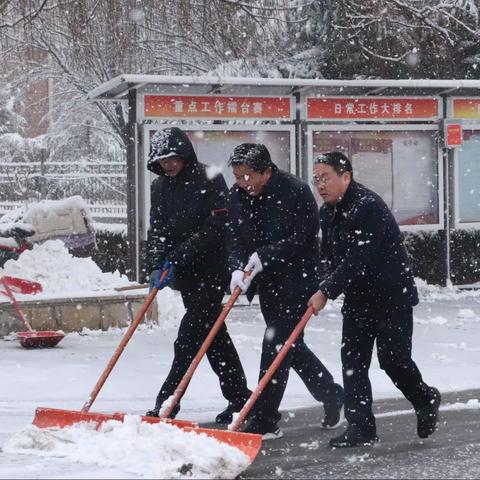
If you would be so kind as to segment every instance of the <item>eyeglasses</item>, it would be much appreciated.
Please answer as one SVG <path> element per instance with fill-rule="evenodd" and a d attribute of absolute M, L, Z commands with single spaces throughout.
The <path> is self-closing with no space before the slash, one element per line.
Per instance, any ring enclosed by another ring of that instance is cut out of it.
<path fill-rule="evenodd" d="M 332 178 L 323 176 L 321 177 L 313 176 L 311 183 L 313 186 L 324 185 L 328 185 L 332 180 Z"/>

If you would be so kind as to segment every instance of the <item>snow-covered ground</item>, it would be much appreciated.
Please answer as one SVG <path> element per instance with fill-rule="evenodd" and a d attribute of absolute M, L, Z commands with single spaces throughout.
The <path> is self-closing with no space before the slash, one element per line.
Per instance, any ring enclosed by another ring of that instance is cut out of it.
<path fill-rule="evenodd" d="M 24 350 L 14 341 L 0 341 L 1 370 L 0 419 L 0 478 L 134 478 L 158 476 L 168 476 L 175 459 L 171 456 L 158 463 L 160 453 L 171 441 L 171 436 L 151 436 L 138 430 L 134 420 L 130 429 L 102 439 L 88 431 L 78 435 L 45 437 L 33 435 L 30 427 L 35 407 L 42 406 L 72 409 L 80 409 L 122 335 L 118 329 L 106 332 L 86 331 L 81 334 L 69 334 L 58 347 L 50 350 Z M 414 356 L 427 382 L 437 386 L 444 392 L 478 387 L 480 382 L 480 297 L 474 291 L 469 295 L 462 293 L 455 299 L 453 292 L 446 292 L 443 299 L 437 291 L 435 300 L 424 297 L 415 314 Z M 158 389 L 168 370 L 172 357 L 172 346 L 181 309 L 178 297 L 167 290 L 160 299 L 160 325 L 144 327 L 136 333 L 94 405 L 93 411 L 120 411 L 139 415 L 152 407 Z M 256 382 L 264 324 L 257 306 L 236 308 L 227 322 L 244 365 L 251 388 Z M 225 405 L 217 380 L 205 360 L 200 366 L 182 402 L 180 418 L 198 421 L 210 421 Z M 333 373 L 336 379 L 340 379 L 340 302 L 335 302 L 307 327 L 306 340 Z M 316 404 L 296 375 L 292 373 L 282 405 L 284 411 Z M 374 358 L 371 374 L 375 398 L 397 397 L 399 393 L 378 366 Z M 137 441 L 124 440 L 133 436 Z M 27 442 L 33 436 L 35 443 Z M 110 448 L 101 448 L 102 442 Z"/>
<path fill-rule="evenodd" d="M 219 447 L 175 438 L 171 432 L 139 425 L 134 415 L 123 425 L 109 425 L 103 432 L 95 432 L 85 427 L 75 431 L 55 432 L 36 431 L 31 425 L 35 408 L 41 406 L 79 410 L 121 338 L 122 331 L 114 329 L 107 332 L 92 331 L 70 334 L 54 349 L 36 350 L 23 350 L 14 339 L 0 341 L 0 478 L 134 478 L 171 477 L 184 472 L 185 476 L 206 477 L 208 472 L 223 477 L 237 474 L 225 469 L 236 462 L 229 452 L 220 451 Z M 443 392 L 480 387 L 480 292 L 436 288 L 419 281 L 421 303 L 415 310 L 414 344 L 413 355 L 428 383 L 435 385 Z M 106 412 L 122 411 L 132 415 L 141 414 L 153 406 L 155 397 L 171 363 L 176 330 L 183 311 L 178 294 L 166 288 L 159 296 L 159 325 L 143 326 L 134 336 L 91 410 Z M 234 308 L 227 322 L 247 374 L 250 388 L 256 385 L 264 324 L 257 305 Z M 341 381 L 340 352 L 341 321 L 340 300 L 329 304 L 324 312 L 311 320 L 306 332 L 306 341 L 332 372 L 337 380 Z M 216 376 L 212 372 L 207 361 L 203 361 L 191 383 L 183 400 L 179 418 L 200 422 L 212 421 L 217 413 L 225 407 Z M 284 411 L 317 404 L 296 375 L 292 372 L 282 405 Z M 379 367 L 375 357 L 370 371 L 375 398 L 399 397 L 399 393 Z M 111 285 L 125 280 L 115 277 Z M 241 458 L 236 464 L 241 471 Z M 81 277 L 81 268 L 74 271 Z"/>

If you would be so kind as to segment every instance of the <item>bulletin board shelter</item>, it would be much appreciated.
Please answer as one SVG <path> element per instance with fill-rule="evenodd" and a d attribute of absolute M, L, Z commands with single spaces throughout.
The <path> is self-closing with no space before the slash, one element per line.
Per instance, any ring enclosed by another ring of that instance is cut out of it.
<path fill-rule="evenodd" d="M 450 236 L 453 229 L 480 229 L 480 80 L 330 80 L 165 76 L 128 74 L 118 76 L 92 90 L 88 95 L 90 101 L 128 102 L 129 144 L 127 150 L 127 176 L 128 259 L 131 279 L 138 279 L 140 270 L 140 248 L 149 227 L 150 185 L 153 178 L 146 168 L 151 136 L 158 130 L 168 125 L 176 125 L 186 130 L 201 161 L 220 168 L 230 187 L 234 180 L 225 163 L 235 145 L 245 142 L 265 143 L 279 167 L 310 181 L 314 157 L 323 151 L 342 150 L 352 161 L 355 178 L 380 194 L 392 211 L 403 231 L 434 230 L 441 233 L 443 242 L 444 280 L 450 280 Z"/>

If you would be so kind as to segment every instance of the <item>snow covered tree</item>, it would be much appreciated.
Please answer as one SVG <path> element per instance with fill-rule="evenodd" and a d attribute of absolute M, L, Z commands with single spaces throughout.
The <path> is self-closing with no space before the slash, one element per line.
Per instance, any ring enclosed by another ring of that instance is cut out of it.
<path fill-rule="evenodd" d="M 7 133 L 11 133 L 19 130 L 25 121 L 23 117 L 17 113 L 15 107 L 20 102 L 17 91 L 7 84 L 4 85 L 0 84 L 0 135 Z"/>
<path fill-rule="evenodd" d="M 122 73 L 139 73 L 177 75 L 213 74 L 239 76 L 330 78 L 376 77 L 381 78 L 478 78 L 480 55 L 479 0 L 372 0 L 364 3 L 354 0 L 165 0 L 84 0 L 80 2 L 69 0 L 0 0 L 0 62 L 7 67 L 7 76 L 0 80 L 4 90 L 8 81 L 10 92 L 36 81 L 49 81 L 48 91 L 38 91 L 38 102 L 48 101 L 49 109 L 44 119 L 48 129 L 47 137 L 40 142 L 46 150 L 46 164 L 71 162 L 72 184 L 74 172 L 88 174 L 91 162 L 124 163 L 128 134 L 126 127 L 127 112 L 125 102 L 87 102 L 86 95 L 94 87 Z M 9 93 L 0 93 L 0 129 L 21 134 L 21 118 L 13 116 Z M 106 189 L 117 202 L 125 197 L 121 183 L 109 181 Z M 85 188 L 92 181 L 91 191 L 102 191 L 93 175 L 80 187 L 80 182 L 70 188 Z M 31 149 L 23 156 L 29 159 Z M 37 162 L 45 160 L 42 153 Z"/>
<path fill-rule="evenodd" d="M 475 76 L 475 56 L 478 52 L 478 41 L 480 37 L 478 1 L 472 0 L 447 0 L 440 2 L 436 0 L 373 0 L 369 2 L 359 2 L 355 0 L 339 0 L 335 5 L 332 12 L 331 51 L 326 60 L 326 76 L 331 77 L 351 78 L 356 75 L 368 77 L 374 76 L 382 78 L 462 78 L 466 76 Z M 444 62 L 443 58 L 451 58 L 450 62 Z"/>

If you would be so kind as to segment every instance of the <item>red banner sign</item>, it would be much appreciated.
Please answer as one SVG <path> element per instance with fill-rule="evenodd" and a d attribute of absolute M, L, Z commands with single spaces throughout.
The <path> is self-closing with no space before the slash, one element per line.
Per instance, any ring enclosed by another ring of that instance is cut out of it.
<path fill-rule="evenodd" d="M 292 118 L 291 97 L 249 97 L 208 95 L 203 96 L 181 95 L 146 95 L 144 97 L 144 118 L 198 118 L 221 119 L 270 119 L 289 120 Z"/>
<path fill-rule="evenodd" d="M 453 98 L 452 118 L 458 118 L 469 119 L 467 118 L 476 119 L 480 119 L 480 98 Z"/>
<path fill-rule="evenodd" d="M 315 98 L 311 97 L 306 99 L 307 116 L 307 120 L 427 120 L 431 120 L 438 119 L 440 115 L 438 98 L 378 97 L 338 97 Z"/>
<path fill-rule="evenodd" d="M 462 125 L 459 123 L 445 123 L 445 146 L 449 148 L 461 146 L 462 144 Z"/>

